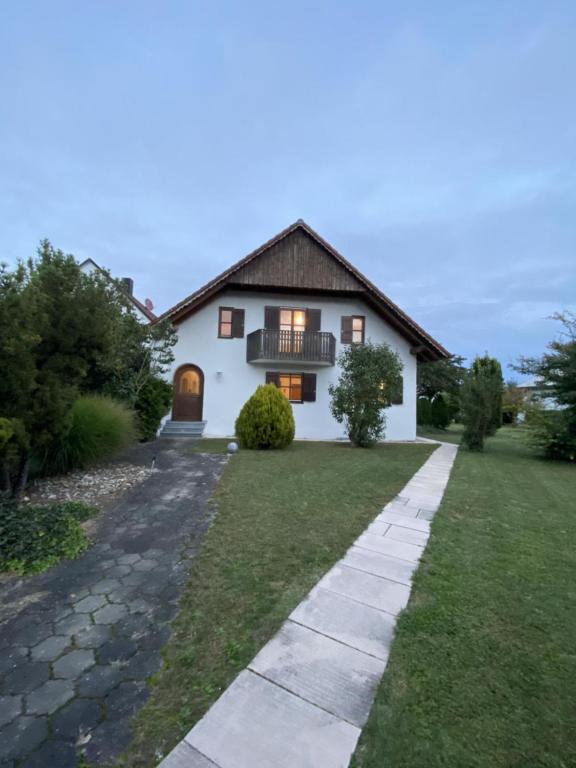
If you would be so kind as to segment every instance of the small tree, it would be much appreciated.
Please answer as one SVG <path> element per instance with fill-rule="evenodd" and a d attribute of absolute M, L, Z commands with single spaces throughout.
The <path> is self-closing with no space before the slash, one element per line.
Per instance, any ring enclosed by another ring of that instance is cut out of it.
<path fill-rule="evenodd" d="M 503 394 L 502 405 L 502 420 L 504 424 L 516 424 L 520 412 L 525 405 L 525 400 L 523 392 L 518 386 L 516 381 L 510 379 L 506 384 Z"/>
<path fill-rule="evenodd" d="M 431 406 L 431 412 L 430 416 L 432 425 L 438 429 L 446 430 L 450 423 L 450 411 L 445 397 L 439 392 L 432 401 Z"/>
<path fill-rule="evenodd" d="M 458 397 L 466 371 L 463 363 L 466 358 L 456 355 L 448 359 L 431 362 L 419 363 L 417 367 L 417 396 L 432 399 L 438 394 L 445 393 Z"/>
<path fill-rule="evenodd" d="M 417 402 L 417 424 L 420 426 L 429 426 L 432 424 L 431 403 L 430 399 L 427 397 L 418 397 Z"/>
<path fill-rule="evenodd" d="M 576 461 L 576 313 L 565 312 L 556 314 L 551 317 L 562 324 L 562 335 L 548 344 L 548 350 L 541 358 L 522 358 L 514 367 L 518 372 L 536 377 L 540 384 L 540 396 L 543 401 L 539 409 L 533 408 L 528 421 L 534 440 L 543 450 L 546 456 L 553 459 Z M 557 410 L 546 410 L 544 404 L 552 398 L 557 405 Z"/>
<path fill-rule="evenodd" d="M 481 357 L 476 357 L 472 364 L 471 369 L 474 374 L 479 374 L 484 371 L 485 376 L 480 377 L 482 381 L 489 382 L 489 388 L 492 394 L 493 401 L 491 407 L 491 415 L 486 436 L 493 436 L 502 425 L 502 406 L 504 387 L 504 383 L 501 365 L 498 360 L 486 354 Z"/>
<path fill-rule="evenodd" d="M 285 448 L 294 440 L 295 426 L 291 404 L 281 390 L 274 384 L 259 385 L 255 392 L 244 405 L 236 421 L 235 428 L 236 435 L 242 446 L 249 449 L 280 449 Z"/>
<path fill-rule="evenodd" d="M 393 403 L 402 387 L 402 363 L 398 355 L 386 344 L 365 343 L 348 345 L 338 358 L 341 373 L 337 384 L 329 386 L 332 414 L 338 422 L 345 424 L 348 436 L 352 443 L 359 447 L 369 447 L 384 436 L 386 421 L 385 410 Z"/>
<path fill-rule="evenodd" d="M 482 358 L 476 358 L 464 380 L 461 396 L 461 409 L 464 431 L 462 438 L 463 443 L 472 451 L 482 451 L 486 437 L 495 433 L 497 424 L 501 424 L 502 412 L 502 380 L 500 364 L 486 355 Z"/>

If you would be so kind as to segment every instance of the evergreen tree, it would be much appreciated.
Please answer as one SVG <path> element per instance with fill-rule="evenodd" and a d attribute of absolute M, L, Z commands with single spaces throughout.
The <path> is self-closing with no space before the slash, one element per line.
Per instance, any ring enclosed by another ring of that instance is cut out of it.
<path fill-rule="evenodd" d="M 481 357 L 476 357 L 472 364 L 471 369 L 472 373 L 478 375 L 482 370 L 486 375 L 481 377 L 481 381 L 490 382 L 488 388 L 492 394 L 493 400 L 491 407 L 491 414 L 486 435 L 492 437 L 502 425 L 502 407 L 504 387 L 504 382 L 501 365 L 497 359 L 490 357 L 487 353 Z"/>

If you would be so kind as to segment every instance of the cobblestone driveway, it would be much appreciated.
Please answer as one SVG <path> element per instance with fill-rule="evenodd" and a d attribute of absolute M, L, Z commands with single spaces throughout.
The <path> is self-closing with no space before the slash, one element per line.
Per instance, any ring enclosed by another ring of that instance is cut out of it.
<path fill-rule="evenodd" d="M 0 587 L 0 765 L 4 768 L 70 768 L 77 765 L 82 753 L 90 764 L 112 763 L 130 741 L 130 719 L 148 697 L 146 679 L 161 667 L 160 650 L 167 640 L 189 568 L 189 558 L 195 554 L 209 525 L 211 513 L 207 502 L 221 474 L 226 456 L 187 454 L 188 441 L 159 441 L 140 448 L 130 460 L 149 462 L 157 451 L 156 472 L 102 515 L 94 544 L 80 559 L 64 562 L 44 574 L 26 579 L 8 579 Z"/>

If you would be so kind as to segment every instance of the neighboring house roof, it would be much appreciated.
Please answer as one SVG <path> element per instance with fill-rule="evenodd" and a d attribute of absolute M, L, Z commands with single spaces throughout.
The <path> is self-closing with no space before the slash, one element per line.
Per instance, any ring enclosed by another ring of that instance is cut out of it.
<path fill-rule="evenodd" d="M 247 290 L 268 290 L 277 291 L 287 289 L 302 293 L 325 293 L 335 295 L 360 295 L 392 326 L 412 344 L 412 350 L 421 361 L 431 361 L 451 357 L 450 353 L 426 332 L 317 233 L 300 219 L 278 234 L 160 316 L 158 320 L 169 318 L 176 324 L 188 317 L 225 288 L 237 288 Z"/>
<path fill-rule="evenodd" d="M 136 308 L 151 322 L 155 321 L 157 317 L 154 312 L 136 298 L 131 292 L 127 291 L 128 297 Z M 82 269 L 88 267 L 92 267 L 92 269 L 97 270 L 107 275 L 106 271 L 90 258 L 88 258 L 79 264 L 79 268 Z"/>

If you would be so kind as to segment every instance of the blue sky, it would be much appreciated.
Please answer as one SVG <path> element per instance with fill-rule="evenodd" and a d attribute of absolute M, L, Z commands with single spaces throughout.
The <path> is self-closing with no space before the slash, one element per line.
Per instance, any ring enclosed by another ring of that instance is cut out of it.
<path fill-rule="evenodd" d="M 0 14 L 0 259 L 10 262 L 32 254 L 42 236 L 81 259 L 89 256 L 118 275 L 133 275 L 138 297 L 150 297 L 161 312 L 301 216 L 449 349 L 470 358 L 487 350 L 507 364 L 520 354 L 539 353 L 557 329 L 546 317 L 555 311 L 576 307 L 576 3 L 551 0 L 467 0 L 407 2 L 174 2 L 91 0 L 71 2 L 5 2 Z"/>

